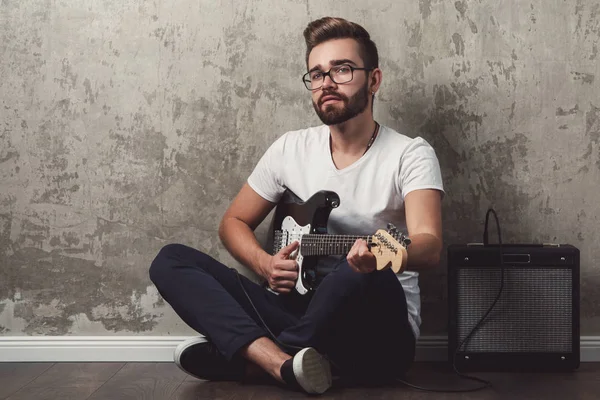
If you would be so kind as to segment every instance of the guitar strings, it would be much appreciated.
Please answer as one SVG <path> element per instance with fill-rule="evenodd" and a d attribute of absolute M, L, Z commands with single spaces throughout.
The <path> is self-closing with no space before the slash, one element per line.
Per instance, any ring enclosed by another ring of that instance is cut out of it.
<path fill-rule="evenodd" d="M 376 244 L 377 235 L 342 235 L 320 234 L 308 234 L 300 232 L 278 231 L 276 234 L 276 241 L 280 247 L 275 249 L 275 253 L 286 245 L 295 241 L 300 241 L 300 253 L 305 256 L 314 256 L 334 254 L 344 254 L 348 252 L 354 244 L 357 239 L 364 239 L 370 247 Z M 376 254 L 385 255 L 393 254 L 397 255 L 400 247 L 406 248 L 397 241 L 397 246 L 388 247 L 385 241 L 383 246 L 378 246 Z M 393 241 L 397 239 L 392 237 Z"/>

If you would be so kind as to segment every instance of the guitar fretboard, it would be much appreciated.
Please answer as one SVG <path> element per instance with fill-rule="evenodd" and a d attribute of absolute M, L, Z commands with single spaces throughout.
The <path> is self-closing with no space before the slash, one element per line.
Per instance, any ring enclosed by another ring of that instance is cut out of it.
<path fill-rule="evenodd" d="M 313 234 L 302 234 L 301 253 L 305 256 L 339 255 L 348 253 L 357 239 L 364 239 L 367 243 L 371 245 L 373 236 L 345 235 Z"/>

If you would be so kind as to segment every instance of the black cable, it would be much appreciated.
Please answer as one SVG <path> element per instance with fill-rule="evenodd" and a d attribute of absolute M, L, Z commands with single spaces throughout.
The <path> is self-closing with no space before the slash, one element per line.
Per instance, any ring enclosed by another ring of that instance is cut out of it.
<path fill-rule="evenodd" d="M 239 272 L 234 268 L 239 283 L 245 294 L 249 302 L 256 314 L 260 320 L 263 326 L 267 331 L 270 336 L 280 347 L 284 347 L 292 349 L 299 350 L 304 349 L 302 347 L 286 344 L 278 340 L 277 338 L 270 329 L 256 308 L 246 290 L 241 280 Z"/>
<path fill-rule="evenodd" d="M 277 343 L 281 347 L 296 350 L 302 350 L 304 347 L 297 346 L 284 343 L 277 339 L 277 338 L 270 329 L 256 308 L 250 297 L 247 292 L 241 280 L 240 275 L 238 271 L 234 269 L 236 276 L 241 287 L 245 295 L 253 309 L 256 314 L 260 320 L 263 326 L 267 331 L 273 341 Z M 322 355 L 330 364 L 339 369 L 335 363 L 325 355 Z"/>
<path fill-rule="evenodd" d="M 450 393 L 465 392 L 474 392 L 492 386 L 490 381 L 459 372 L 456 366 L 456 361 L 458 353 L 463 346 L 477 331 L 488 316 L 495 306 L 501 295 L 504 287 L 504 264 L 501 233 L 499 221 L 495 211 L 491 208 L 487 210 L 485 220 L 483 238 L 483 242 L 486 247 L 489 243 L 488 226 L 490 212 L 494 215 L 497 231 L 499 245 L 501 272 L 501 281 L 499 290 L 493 302 L 486 312 L 468 334 L 456 348 L 453 357 L 452 364 L 454 372 L 461 378 L 478 382 L 484 384 L 482 385 L 468 389 L 436 389 L 426 388 L 411 384 L 405 381 L 398 379 L 398 381 L 410 387 L 420 390 L 434 392 L 446 392 Z"/>
<path fill-rule="evenodd" d="M 415 389 L 425 391 L 447 393 L 462 393 L 478 391 L 491 386 L 491 382 L 477 377 L 461 373 L 456 367 L 456 358 L 458 353 L 461 348 L 467 341 L 476 332 L 495 306 L 502 293 L 504 285 L 504 268 L 502 244 L 500 226 L 496 212 L 490 208 L 486 214 L 484 230 L 484 245 L 488 245 L 488 228 L 489 214 L 493 213 L 496 223 L 500 251 L 501 273 L 501 282 L 499 291 L 494 301 L 487 311 L 456 349 L 453 358 L 453 370 L 461 378 L 482 383 L 483 385 L 472 388 L 464 389 L 445 389 L 427 388 L 412 384 L 402 379 L 396 379 L 396 381 Z M 256 308 L 246 290 L 241 280 L 239 272 L 234 269 L 239 283 L 253 309 L 270 336 L 279 346 L 301 351 L 302 347 L 287 344 L 280 342 L 270 329 Z M 338 367 L 330 359 L 323 355 L 334 367 Z"/>

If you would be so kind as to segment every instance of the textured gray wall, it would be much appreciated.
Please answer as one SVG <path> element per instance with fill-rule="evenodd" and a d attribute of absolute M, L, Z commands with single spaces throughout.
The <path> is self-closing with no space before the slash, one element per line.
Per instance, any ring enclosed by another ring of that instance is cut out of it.
<path fill-rule="evenodd" d="M 326 15 L 342 16 L 365 25 L 380 48 L 384 80 L 376 105 L 376 119 L 411 136 L 422 135 L 434 145 L 442 165 L 447 194 L 444 206 L 445 244 L 480 240 L 485 209 L 492 204 L 500 214 L 505 241 L 536 241 L 570 243 L 582 249 L 582 334 L 600 334 L 600 279 L 598 231 L 600 167 L 600 66 L 600 2 L 588 0 L 480 1 L 403 0 L 357 1 L 192 1 L 0 0 L 0 335 L 192 334 L 160 298 L 148 278 L 147 268 L 160 247 L 174 241 L 200 248 L 227 263 L 233 262 L 217 239 L 218 220 L 266 147 L 283 132 L 319 123 L 299 78 L 304 72 L 302 30 L 310 20 Z M 423 275 L 424 335 L 445 333 L 446 304 L 444 268 Z"/>

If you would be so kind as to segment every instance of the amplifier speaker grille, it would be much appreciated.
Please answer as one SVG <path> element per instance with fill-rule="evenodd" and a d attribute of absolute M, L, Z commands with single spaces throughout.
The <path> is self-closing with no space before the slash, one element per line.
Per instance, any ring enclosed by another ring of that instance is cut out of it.
<path fill-rule="evenodd" d="M 544 268 L 505 268 L 503 291 L 497 303 L 484 322 L 461 349 L 462 351 L 513 352 L 572 352 L 572 271 L 568 269 Z M 457 314 L 458 344 L 465 338 L 492 304 L 497 295 L 501 282 L 501 268 L 464 268 L 457 271 L 457 297 L 458 305 Z"/>

